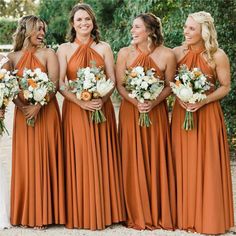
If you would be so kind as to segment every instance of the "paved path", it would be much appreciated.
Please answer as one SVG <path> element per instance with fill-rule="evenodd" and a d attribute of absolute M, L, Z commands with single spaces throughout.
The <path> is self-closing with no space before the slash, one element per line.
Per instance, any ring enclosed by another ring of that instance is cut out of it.
<path fill-rule="evenodd" d="M 124 236 L 134 235 L 143 236 L 152 236 L 156 235 L 163 236 L 183 236 L 181 235 L 193 236 L 202 235 L 200 234 L 192 233 L 188 233 L 184 231 L 175 230 L 174 232 L 170 231 L 159 230 L 151 231 L 146 230 L 144 231 L 139 231 L 131 229 L 127 229 L 126 227 L 119 225 L 114 225 L 102 231 L 77 230 L 70 230 L 66 229 L 62 226 L 53 226 L 46 230 L 40 230 L 24 229 L 17 227 L 12 228 L 4 230 L 0 230 L 0 236 L 61 236 L 81 236 L 90 235 L 97 236 L 101 235 Z M 6 177 L 9 184 L 10 181 L 11 165 L 11 143 L 12 137 L 11 136 L 4 135 L 1 140 L 0 145 L 0 165 L 3 165 L 5 170 L 8 172 Z M 12 131 L 13 115 L 14 106 L 12 103 L 7 110 L 5 122 L 11 135 Z M 233 182 L 235 218 L 236 220 L 236 162 L 231 163 L 231 169 L 233 178 Z M 224 235 L 233 235 L 233 232 Z M 59 101 L 63 100 L 59 95 Z M 236 236 L 236 229 L 234 229 L 235 233 Z"/>

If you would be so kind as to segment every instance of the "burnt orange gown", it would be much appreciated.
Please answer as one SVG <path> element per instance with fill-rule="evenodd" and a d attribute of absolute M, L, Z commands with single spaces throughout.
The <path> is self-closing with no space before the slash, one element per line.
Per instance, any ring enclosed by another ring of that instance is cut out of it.
<path fill-rule="evenodd" d="M 38 114 L 34 128 L 27 125 L 25 117 L 20 109 L 16 107 L 14 117 L 13 141 L 12 152 L 12 169 L 11 192 L 11 203 L 10 220 L 12 225 L 23 225 L 32 227 L 53 224 L 65 224 L 65 207 L 64 184 L 64 165 L 62 145 L 62 131 L 60 121 L 59 107 L 55 96 L 49 103 L 41 108 Z M 17 64 L 15 69 L 19 70 L 17 75 L 22 76 L 24 68 L 31 69 L 39 68 L 46 73 L 46 68 L 40 62 L 34 54 L 34 51 L 25 51 L 23 55 Z M 21 93 L 20 97 L 23 103 L 27 104 Z"/>
<path fill-rule="evenodd" d="M 120 146 L 122 157 L 122 165 L 124 188 L 126 208 L 128 217 L 127 226 L 137 229 L 155 229 L 159 228 L 168 229 L 174 229 L 175 225 L 175 186 L 170 141 L 170 130 L 168 119 L 168 115 L 166 99 L 152 109 L 149 114 L 152 124 L 149 128 L 139 126 L 138 122 L 139 118 L 139 111 L 133 104 L 123 99 L 120 107 L 119 124 L 119 134 Z M 163 73 L 154 62 L 150 56 L 142 52 L 137 48 L 140 54 L 135 60 L 130 67 L 142 66 L 146 68 L 154 68 L 158 76 L 163 79 Z"/>
<path fill-rule="evenodd" d="M 197 111 L 193 113 L 194 119 L 194 129 L 190 131 L 186 131 L 181 128 L 185 117 L 185 111 L 176 100 L 174 107 L 172 119 L 172 146 L 177 185 L 177 225 L 179 229 L 189 230 L 207 234 L 217 234 L 224 233 L 234 224 L 233 209 L 232 186 L 231 180 L 229 152 L 228 148 L 226 132 L 223 115 L 219 101 L 212 102 L 204 106 Z M 213 70 L 208 65 L 202 55 L 204 48 L 194 51 L 190 49 L 185 56 L 181 60 L 178 65 L 186 64 L 191 70 L 195 67 L 200 68 L 205 75 L 208 75 L 209 81 L 215 85 L 216 81 Z"/>
<path fill-rule="evenodd" d="M 109 98 L 103 105 L 102 110 L 107 120 L 103 123 L 99 124 L 92 123 L 90 118 L 91 112 L 83 109 L 79 106 L 65 98 L 63 106 L 63 118 L 64 144 L 66 160 L 66 192 L 67 214 L 67 222 L 66 227 L 71 228 L 81 228 L 94 230 L 103 229 L 107 226 L 125 220 L 125 212 L 123 194 L 121 166 L 120 155 L 119 155 L 115 116 L 113 106 Z M 94 65 L 94 61 L 97 67 L 101 66 L 104 67 L 104 60 L 95 50 L 90 47 L 94 40 L 90 39 L 87 44 L 79 44 L 78 48 L 72 56 L 67 65 L 67 78 L 70 80 L 75 80 L 78 69 Z"/>

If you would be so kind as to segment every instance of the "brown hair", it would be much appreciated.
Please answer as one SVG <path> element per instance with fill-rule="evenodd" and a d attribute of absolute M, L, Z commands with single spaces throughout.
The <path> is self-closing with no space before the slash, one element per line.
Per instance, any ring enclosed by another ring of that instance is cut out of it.
<path fill-rule="evenodd" d="M 94 39 L 95 42 L 98 43 L 99 43 L 100 39 L 100 35 L 97 24 L 94 11 L 93 10 L 90 5 L 84 3 L 80 3 L 76 5 L 71 9 L 69 21 L 70 23 L 70 29 L 68 37 L 70 42 L 74 42 L 74 41 L 76 37 L 76 32 L 73 26 L 74 17 L 75 13 L 79 10 L 83 10 L 87 12 L 91 18 L 93 23 L 93 28 L 91 34 Z"/>
<path fill-rule="evenodd" d="M 14 34 L 13 35 L 13 51 L 18 51 L 22 49 L 23 47 L 27 47 L 28 46 L 30 42 L 29 41 L 32 34 L 38 31 L 38 25 L 41 21 L 43 23 L 44 27 L 44 32 L 46 32 L 46 23 L 40 18 L 36 16 L 32 15 L 28 15 L 21 18 L 18 22 L 18 26 Z"/>
<path fill-rule="evenodd" d="M 160 18 L 151 13 L 141 13 L 143 14 L 139 14 L 136 18 L 141 18 L 143 21 L 146 27 L 150 32 L 149 36 L 152 42 L 155 46 L 158 46 L 162 44 L 164 40 L 162 32 L 162 27 Z"/>

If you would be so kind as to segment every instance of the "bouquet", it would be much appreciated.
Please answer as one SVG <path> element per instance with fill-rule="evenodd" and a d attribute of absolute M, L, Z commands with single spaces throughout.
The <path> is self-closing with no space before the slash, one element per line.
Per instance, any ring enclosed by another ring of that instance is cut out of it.
<path fill-rule="evenodd" d="M 16 97 L 19 91 L 19 87 L 18 83 L 17 78 L 14 72 L 12 74 L 11 72 L 6 70 L 7 69 L 1 69 L 1 66 L 0 68 L 0 109 L 5 110 L 5 109 L 9 103 L 11 101 Z M 8 132 L 4 124 L 3 118 L 0 118 L 0 136 L 2 136 L 4 132 L 8 133 Z"/>
<path fill-rule="evenodd" d="M 207 76 L 203 74 L 199 68 L 194 68 L 191 72 L 186 65 L 182 65 L 179 69 L 178 71 L 178 75 L 175 79 L 175 83 L 170 81 L 170 85 L 174 94 L 182 101 L 194 104 L 194 103 L 199 102 L 205 99 L 206 97 L 205 92 L 209 90 L 212 84 L 211 83 L 207 81 Z M 194 128 L 193 115 L 191 111 L 186 110 L 185 119 L 183 125 L 183 129 L 187 130 L 191 130 Z"/>
<path fill-rule="evenodd" d="M 77 79 L 75 80 L 69 80 L 69 87 L 70 91 L 76 95 L 77 99 L 85 101 L 91 101 L 89 100 L 101 98 L 108 94 L 113 88 L 114 86 L 114 82 L 109 79 L 106 79 L 106 76 L 104 72 L 101 68 L 94 66 L 92 67 L 88 67 L 79 69 L 77 73 Z M 106 119 L 102 111 L 100 110 L 96 110 L 91 113 L 91 120 L 96 123 L 101 123 L 106 121 Z"/>
<path fill-rule="evenodd" d="M 33 71 L 29 69 L 25 69 L 23 72 L 23 78 L 21 78 L 19 82 L 20 86 L 21 91 L 22 90 L 24 98 L 30 103 L 28 104 L 35 105 L 39 104 L 42 105 L 46 105 L 49 101 L 49 94 L 55 92 L 56 88 L 55 84 L 51 81 L 49 79 L 46 73 L 42 72 L 41 69 L 37 68 L 33 70 Z M 28 119 L 27 120 L 27 124 L 30 126 L 34 127 L 35 122 L 35 118 L 30 118 Z"/>
<path fill-rule="evenodd" d="M 159 95 L 163 89 L 164 87 L 164 81 L 160 80 L 159 78 L 155 76 L 155 71 L 153 68 L 146 70 L 142 67 L 138 66 L 136 67 L 126 71 L 126 74 L 124 82 L 124 86 L 129 93 L 129 97 L 137 99 L 140 103 L 144 103 L 146 99 L 147 100 L 155 100 Z M 139 125 L 142 126 L 148 127 L 152 124 L 150 119 L 148 113 L 140 113 L 139 120 Z"/>

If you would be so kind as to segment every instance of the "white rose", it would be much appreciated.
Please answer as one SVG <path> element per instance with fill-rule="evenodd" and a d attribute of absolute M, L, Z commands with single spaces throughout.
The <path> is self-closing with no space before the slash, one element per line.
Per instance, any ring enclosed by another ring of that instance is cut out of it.
<path fill-rule="evenodd" d="M 144 72 L 144 68 L 140 66 L 138 66 L 133 69 L 134 71 L 135 72 L 139 74 L 143 74 Z"/>
<path fill-rule="evenodd" d="M 148 83 L 144 81 L 141 83 L 141 88 L 145 89 L 145 91 L 148 87 Z"/>
<path fill-rule="evenodd" d="M 150 99 L 151 95 L 149 92 L 145 92 L 143 95 L 144 99 L 148 99 L 146 100 Z"/>
<path fill-rule="evenodd" d="M 35 101 L 39 102 L 43 101 L 43 100 L 45 97 L 47 93 L 47 88 L 43 87 L 41 88 L 35 89 L 33 93 L 33 97 Z"/>
<path fill-rule="evenodd" d="M 86 89 L 87 89 L 91 88 L 94 84 L 88 79 L 87 79 L 85 80 L 84 80 L 83 84 L 83 88 Z"/>
<path fill-rule="evenodd" d="M 192 89 L 188 87 L 182 86 L 181 86 L 178 93 L 178 96 L 182 101 L 187 102 L 188 102 L 191 97 L 192 97 L 193 93 Z"/>

